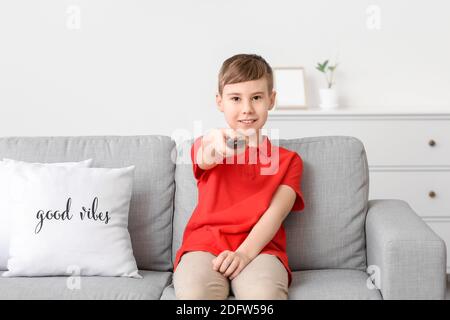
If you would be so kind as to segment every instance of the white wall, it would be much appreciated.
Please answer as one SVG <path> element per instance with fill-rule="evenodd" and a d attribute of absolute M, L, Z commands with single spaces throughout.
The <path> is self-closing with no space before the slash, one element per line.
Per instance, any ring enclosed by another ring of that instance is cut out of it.
<path fill-rule="evenodd" d="M 203 129 L 225 125 L 222 114 L 216 109 L 214 97 L 217 85 L 217 74 L 224 59 L 236 53 L 256 53 L 264 56 L 272 66 L 304 66 L 307 74 L 307 94 L 310 106 L 317 106 L 317 89 L 325 84 L 320 73 L 314 69 L 315 64 L 339 51 L 340 69 L 336 79 L 342 96 L 341 104 L 357 108 L 450 108 L 450 18 L 450 2 L 443 0 L 342 0 L 290 1 L 246 0 L 180 0 L 174 1 L 114 0 L 0 0 L 0 136 L 29 135 L 98 135 L 171 134 L 178 129 L 193 131 L 194 121 L 202 121 Z M 381 10 L 381 30 L 371 30 L 366 26 L 368 5 L 377 5 Z M 81 10 L 80 30 L 67 28 L 67 20 L 74 15 L 66 10 L 73 5 Z"/>

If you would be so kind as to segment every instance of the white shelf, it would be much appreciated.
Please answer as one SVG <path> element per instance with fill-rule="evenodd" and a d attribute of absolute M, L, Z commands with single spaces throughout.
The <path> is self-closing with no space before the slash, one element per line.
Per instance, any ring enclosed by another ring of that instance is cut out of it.
<path fill-rule="evenodd" d="M 331 115 L 335 116 L 344 115 L 409 115 L 417 114 L 422 115 L 435 115 L 439 114 L 450 115 L 450 104 L 448 108 L 419 108 L 421 109 L 413 108 L 363 108 L 341 107 L 333 109 L 323 109 L 314 107 L 296 110 L 276 109 L 269 112 L 269 117 L 285 116 L 290 115 L 300 115 L 304 116 L 317 115 Z"/>
<path fill-rule="evenodd" d="M 287 121 L 310 120 L 362 120 L 366 119 L 375 120 L 413 120 L 417 119 L 422 120 L 446 120 L 450 119 L 450 105 L 448 109 L 440 108 L 423 108 L 419 110 L 412 108 L 359 108 L 341 107 L 333 109 L 310 108 L 298 110 L 277 110 L 269 111 L 268 116 L 268 121 Z"/>

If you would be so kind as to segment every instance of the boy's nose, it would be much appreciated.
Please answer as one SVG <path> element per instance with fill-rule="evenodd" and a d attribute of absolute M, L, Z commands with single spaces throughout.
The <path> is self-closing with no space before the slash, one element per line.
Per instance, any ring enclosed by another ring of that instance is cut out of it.
<path fill-rule="evenodd" d="M 246 103 L 244 106 L 242 111 L 245 113 L 253 112 L 253 107 L 251 103 Z"/>

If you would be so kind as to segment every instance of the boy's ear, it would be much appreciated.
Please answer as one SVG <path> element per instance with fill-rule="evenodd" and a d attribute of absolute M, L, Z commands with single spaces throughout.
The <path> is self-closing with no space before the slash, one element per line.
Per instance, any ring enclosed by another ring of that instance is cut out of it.
<path fill-rule="evenodd" d="M 272 92 L 270 96 L 270 103 L 269 110 L 272 110 L 274 106 L 276 98 L 276 91 L 274 90 L 272 90 Z"/>
<path fill-rule="evenodd" d="M 216 103 L 219 110 L 219 111 L 223 112 L 224 111 L 222 102 L 222 98 L 220 94 L 218 92 L 216 95 Z"/>

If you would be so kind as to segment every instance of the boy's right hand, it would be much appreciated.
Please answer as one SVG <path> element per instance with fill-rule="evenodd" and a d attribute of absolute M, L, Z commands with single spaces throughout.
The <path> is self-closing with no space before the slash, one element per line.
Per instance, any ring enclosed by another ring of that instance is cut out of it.
<path fill-rule="evenodd" d="M 235 149 L 230 147 L 227 143 L 227 139 L 235 139 L 242 138 L 246 139 L 245 136 L 230 128 L 217 128 L 211 130 L 208 134 L 204 136 L 203 140 L 205 151 L 209 152 L 210 150 L 213 151 L 217 161 L 220 161 L 224 158 L 231 156 L 235 154 Z M 238 148 L 236 151 L 240 151 Z"/>

